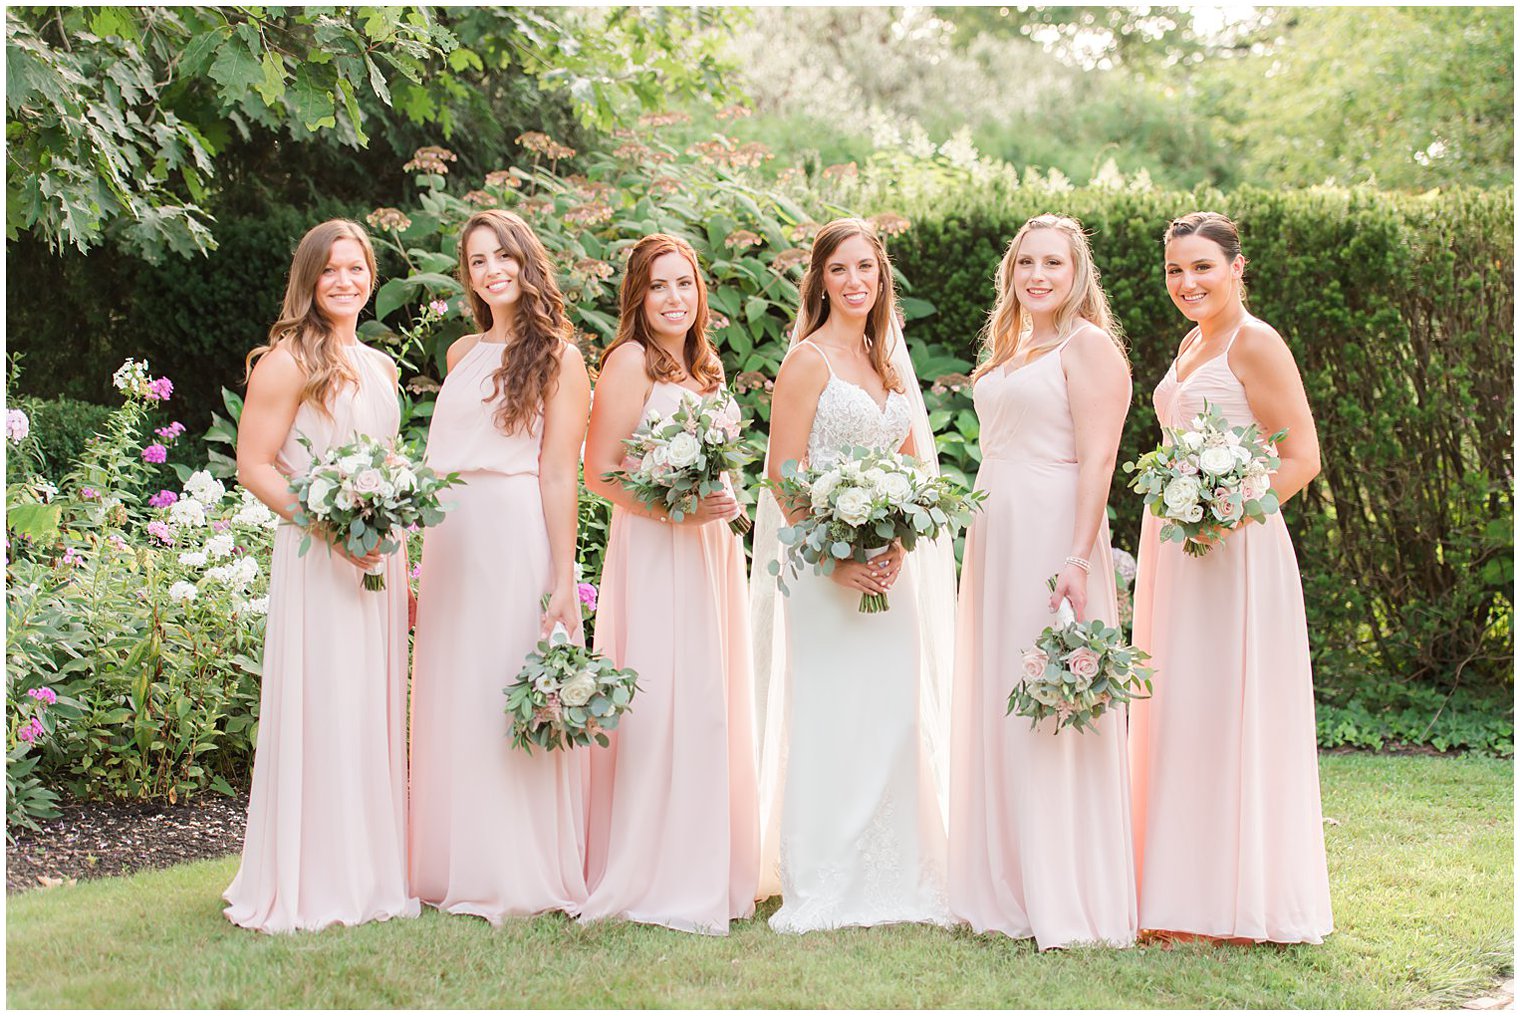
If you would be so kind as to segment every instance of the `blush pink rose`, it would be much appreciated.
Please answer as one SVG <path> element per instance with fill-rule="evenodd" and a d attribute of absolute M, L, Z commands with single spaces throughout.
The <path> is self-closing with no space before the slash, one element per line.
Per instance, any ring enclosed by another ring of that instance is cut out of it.
<path fill-rule="evenodd" d="M 1083 647 L 1072 652 L 1066 659 L 1066 668 L 1076 677 L 1083 680 L 1090 681 L 1098 675 L 1100 668 L 1100 657 L 1090 649 Z"/>
<path fill-rule="evenodd" d="M 363 494 L 377 493 L 382 487 L 382 476 L 378 470 L 371 468 L 360 471 L 353 479 L 352 488 L 355 492 Z"/>
<path fill-rule="evenodd" d="M 1048 661 L 1048 655 L 1040 649 L 1033 649 L 1026 652 L 1023 657 L 1023 674 L 1026 679 L 1034 680 L 1040 678 L 1043 674 Z"/>

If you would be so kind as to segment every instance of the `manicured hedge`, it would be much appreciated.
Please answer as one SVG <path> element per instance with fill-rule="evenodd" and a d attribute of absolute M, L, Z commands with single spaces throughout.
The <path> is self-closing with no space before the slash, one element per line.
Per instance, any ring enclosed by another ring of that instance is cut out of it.
<path fill-rule="evenodd" d="M 1128 335 L 1136 387 L 1120 461 L 1151 447 L 1158 434 L 1151 396 L 1188 326 L 1164 291 L 1159 239 L 1169 218 L 1203 207 L 1223 212 L 1239 221 L 1247 258 L 1250 309 L 1285 335 L 1303 372 L 1323 450 L 1323 473 L 1286 512 L 1303 570 L 1320 693 L 1329 701 L 1347 700 L 1364 684 L 1395 682 L 1501 691 L 1510 685 L 1512 656 L 1513 190 L 1466 190 L 1410 196 L 1367 190 L 1268 191 L 1246 188 L 1226 195 L 1094 190 L 1009 190 L 981 200 L 968 195 L 933 207 L 903 209 L 915 227 L 892 244 L 895 262 L 938 313 L 912 326 L 912 336 L 974 358 L 976 337 L 992 300 L 992 274 L 1007 242 L 1027 217 L 1052 210 L 1075 215 L 1087 226 L 1112 304 Z M 1119 475 L 1113 497 L 1118 542 L 1131 547 L 1138 536 L 1139 506 Z"/>

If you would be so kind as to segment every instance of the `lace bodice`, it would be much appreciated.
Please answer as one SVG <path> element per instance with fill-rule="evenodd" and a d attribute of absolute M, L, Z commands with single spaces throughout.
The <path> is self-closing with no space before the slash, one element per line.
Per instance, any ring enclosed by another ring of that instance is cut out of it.
<path fill-rule="evenodd" d="M 809 464 L 814 467 L 830 465 L 852 447 L 864 447 L 878 451 L 894 451 L 901 446 L 911 429 L 911 416 L 907 398 L 900 392 L 889 392 L 884 408 L 879 406 L 866 390 L 837 376 L 824 356 L 831 375 L 819 397 L 808 441 Z"/>

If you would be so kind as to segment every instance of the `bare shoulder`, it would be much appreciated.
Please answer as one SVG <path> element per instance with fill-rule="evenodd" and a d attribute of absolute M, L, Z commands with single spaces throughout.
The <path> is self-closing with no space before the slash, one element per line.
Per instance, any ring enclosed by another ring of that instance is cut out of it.
<path fill-rule="evenodd" d="M 804 341 L 794 345 L 783 360 L 776 379 L 776 386 L 796 387 L 807 390 L 820 391 L 827 382 L 830 372 L 824 354 L 811 343 Z"/>
<path fill-rule="evenodd" d="M 610 373 L 617 377 L 622 377 L 636 373 L 643 373 L 645 369 L 645 358 L 643 346 L 636 342 L 626 342 L 614 349 L 607 356 L 603 364 L 601 374 L 604 376 Z"/>
<path fill-rule="evenodd" d="M 299 388 L 305 384 L 306 372 L 294 355 L 284 344 L 276 346 L 260 357 L 253 367 L 249 382 L 250 387 L 256 385 L 273 389 Z"/>
<path fill-rule="evenodd" d="M 1097 369 L 1118 370 L 1128 374 L 1129 368 L 1125 357 L 1108 332 L 1095 324 L 1085 321 L 1076 329 L 1062 354 L 1062 366 L 1077 365 L 1086 370 Z"/>
<path fill-rule="evenodd" d="M 481 340 L 481 335 L 476 334 L 462 336 L 454 341 L 448 348 L 446 355 L 446 366 L 448 370 L 452 371 L 462 358 L 470 352 Z"/>
<path fill-rule="evenodd" d="M 1275 328 L 1265 322 L 1252 318 L 1243 324 L 1229 351 L 1230 367 L 1239 374 L 1261 371 L 1296 370 L 1296 362 L 1286 342 Z"/>
<path fill-rule="evenodd" d="M 584 356 L 578 346 L 573 343 L 561 340 L 558 358 L 559 367 L 562 372 L 568 371 L 572 376 L 584 379 L 588 379 L 588 375 Z"/>

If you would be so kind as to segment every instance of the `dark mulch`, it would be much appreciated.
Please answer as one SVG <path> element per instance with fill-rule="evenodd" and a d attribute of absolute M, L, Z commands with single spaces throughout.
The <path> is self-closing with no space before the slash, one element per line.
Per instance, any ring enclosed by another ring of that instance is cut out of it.
<path fill-rule="evenodd" d="M 57 880 L 82 879 L 119 875 L 146 869 L 165 868 L 179 863 L 240 853 L 248 803 L 247 796 L 231 798 L 209 793 L 182 805 L 110 802 L 83 802 L 61 805 L 61 817 L 44 821 L 40 832 L 20 830 L 15 844 L 6 846 L 7 893 L 13 893 L 52 884 Z"/>

